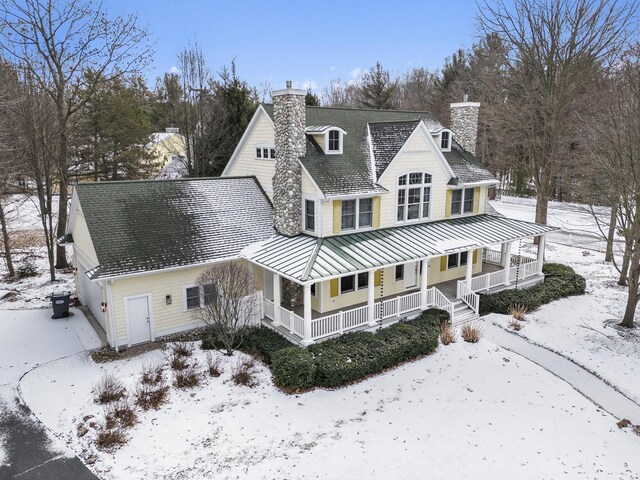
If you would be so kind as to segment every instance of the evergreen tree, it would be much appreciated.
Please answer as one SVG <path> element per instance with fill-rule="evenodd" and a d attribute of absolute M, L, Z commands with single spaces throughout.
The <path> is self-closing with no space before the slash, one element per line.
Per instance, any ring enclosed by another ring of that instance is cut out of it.
<path fill-rule="evenodd" d="M 312 92 L 311 89 L 308 89 L 305 98 L 305 105 L 308 106 L 320 106 L 320 102 L 319 97 Z"/>
<path fill-rule="evenodd" d="M 391 109 L 394 107 L 393 102 L 393 96 L 397 86 L 397 81 L 392 81 L 388 70 L 383 69 L 381 63 L 377 61 L 376 65 L 363 75 L 358 90 L 359 103 L 361 107 L 377 109 Z"/>

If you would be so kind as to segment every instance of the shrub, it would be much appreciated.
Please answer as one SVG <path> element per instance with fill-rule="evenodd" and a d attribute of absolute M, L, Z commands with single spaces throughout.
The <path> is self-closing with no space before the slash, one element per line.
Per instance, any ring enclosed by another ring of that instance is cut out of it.
<path fill-rule="evenodd" d="M 563 264 L 557 263 L 544 263 L 542 270 L 546 277 L 561 276 L 571 276 L 575 275 L 574 269 L 569 266 Z"/>
<path fill-rule="evenodd" d="M 193 355 L 194 349 L 192 345 L 188 343 L 184 342 L 178 342 L 171 345 L 171 349 L 173 353 L 174 357 L 190 357 Z"/>
<path fill-rule="evenodd" d="M 443 323 L 440 327 L 440 340 L 442 344 L 447 345 L 455 342 L 457 336 L 455 332 L 449 323 Z"/>
<path fill-rule="evenodd" d="M 96 445 L 98 449 L 105 451 L 112 451 L 126 444 L 127 442 L 127 438 L 124 429 L 115 427 L 117 428 L 104 428 L 100 430 L 96 438 Z"/>
<path fill-rule="evenodd" d="M 509 308 L 508 314 L 512 316 L 515 320 L 522 321 L 524 321 L 526 316 L 527 310 L 525 306 L 520 304 L 515 304 L 517 305 L 511 305 Z"/>
<path fill-rule="evenodd" d="M 167 401 L 169 390 L 168 386 L 161 384 L 153 385 L 142 383 L 140 383 L 137 387 L 135 392 L 136 404 L 145 411 L 152 409 L 156 410 Z"/>
<path fill-rule="evenodd" d="M 117 401 L 121 399 L 125 396 L 125 388 L 121 381 L 112 374 L 104 374 L 100 381 L 94 386 L 95 397 L 95 401 L 100 404 L 105 404 Z"/>
<path fill-rule="evenodd" d="M 206 356 L 208 372 L 211 377 L 218 377 L 221 375 L 222 371 L 220 358 L 214 357 L 208 352 Z"/>
<path fill-rule="evenodd" d="M 188 360 L 183 356 L 175 353 L 171 353 L 169 362 L 171 367 L 174 371 L 180 371 L 184 370 L 188 368 L 189 364 Z"/>
<path fill-rule="evenodd" d="M 461 335 L 464 341 L 471 343 L 477 343 L 482 336 L 483 330 L 479 325 L 474 322 L 470 323 L 466 323 L 461 329 Z"/>
<path fill-rule="evenodd" d="M 310 352 L 300 347 L 292 346 L 291 347 L 275 351 L 272 355 L 272 365 L 274 381 L 277 385 L 287 391 L 294 392 L 305 390 L 314 386 L 315 380 L 316 368 L 313 357 Z"/>
<path fill-rule="evenodd" d="M 158 362 L 153 364 L 144 364 L 141 377 L 141 382 L 147 384 L 156 385 L 162 382 L 164 378 L 164 368 L 162 364 Z"/>
<path fill-rule="evenodd" d="M 255 377 L 255 361 L 249 357 L 245 357 L 238 360 L 232 371 L 231 377 L 235 385 L 239 385 L 253 387 L 257 385 L 258 383 Z"/>
<path fill-rule="evenodd" d="M 193 388 L 199 386 L 201 382 L 202 378 L 201 372 L 199 370 L 199 364 L 196 362 L 194 362 L 189 364 L 186 368 L 176 371 L 174 382 L 174 386 L 181 389 Z"/>
<path fill-rule="evenodd" d="M 132 428 L 137 422 L 137 416 L 133 407 L 129 401 L 124 399 L 106 406 L 105 421 L 108 428 L 115 428 L 118 424 L 124 428 Z"/>
<path fill-rule="evenodd" d="M 514 319 L 509 322 L 509 327 L 516 331 L 520 331 L 522 329 L 523 325 L 523 324 L 519 322 L 520 321 Z"/>
<path fill-rule="evenodd" d="M 30 261 L 28 261 L 18 267 L 16 271 L 16 276 L 20 278 L 32 277 L 38 274 L 35 264 Z"/>
<path fill-rule="evenodd" d="M 504 290 L 491 294 L 480 294 L 480 303 L 479 312 L 481 316 L 492 312 L 509 315 L 511 306 L 518 305 L 525 308 L 527 312 L 534 311 L 542 305 L 566 297 L 584 294 L 586 287 L 586 281 L 582 276 L 575 274 L 571 268 L 560 264 L 544 264 L 550 266 L 550 273 L 546 274 L 543 282 L 531 287 L 517 290 L 513 289 Z"/>

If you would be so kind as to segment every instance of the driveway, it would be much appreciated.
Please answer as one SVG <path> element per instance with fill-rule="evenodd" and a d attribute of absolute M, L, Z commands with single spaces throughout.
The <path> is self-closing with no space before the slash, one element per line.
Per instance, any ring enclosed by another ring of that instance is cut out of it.
<path fill-rule="evenodd" d="M 97 478 L 68 449 L 64 444 L 52 435 L 20 400 L 18 382 L 23 375 L 35 367 L 66 356 L 102 346 L 102 342 L 82 311 L 72 308 L 73 316 L 66 319 L 51 319 L 51 310 L 0 311 L 0 479 L 93 479 Z"/>

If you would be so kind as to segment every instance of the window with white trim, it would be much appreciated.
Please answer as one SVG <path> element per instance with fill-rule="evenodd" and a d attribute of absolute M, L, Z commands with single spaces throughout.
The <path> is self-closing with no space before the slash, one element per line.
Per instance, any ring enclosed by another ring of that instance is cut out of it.
<path fill-rule="evenodd" d="M 360 272 L 362 273 L 340 277 L 340 294 L 353 292 L 357 290 L 367 289 L 369 285 L 369 276 L 368 272 Z"/>
<path fill-rule="evenodd" d="M 304 221 L 305 230 L 311 232 L 315 232 L 315 201 L 311 200 L 305 200 L 305 204 Z"/>
<path fill-rule="evenodd" d="M 441 132 L 440 137 L 440 144 L 441 150 L 446 151 L 450 151 L 451 149 L 451 132 L 447 130 L 445 130 Z"/>
<path fill-rule="evenodd" d="M 342 200 L 341 225 L 341 230 L 349 230 L 372 227 L 373 221 L 373 198 L 371 197 L 358 199 L 346 200 Z"/>
<path fill-rule="evenodd" d="M 403 175 L 398 178 L 397 207 L 397 221 L 400 222 L 414 221 L 422 219 L 426 219 L 430 218 L 431 190 L 432 177 L 430 174 L 421 172 L 415 172 Z"/>
<path fill-rule="evenodd" d="M 403 280 L 404 276 L 404 264 L 400 264 L 395 266 L 395 281 L 398 281 Z"/>
<path fill-rule="evenodd" d="M 469 213 L 473 213 L 473 210 L 475 189 L 473 187 L 469 188 L 459 189 L 452 191 L 452 197 L 451 214 L 456 215 Z"/>
<path fill-rule="evenodd" d="M 200 286 L 193 286 L 185 288 L 185 293 L 186 309 L 188 310 L 198 308 L 200 307 Z"/>
<path fill-rule="evenodd" d="M 218 297 L 218 289 L 216 285 L 212 284 L 201 286 L 194 286 L 184 287 L 185 309 L 190 310 L 213 304 Z"/>
<path fill-rule="evenodd" d="M 447 260 L 447 269 L 455 268 L 467 265 L 468 257 L 468 252 L 466 251 L 448 255 Z"/>
<path fill-rule="evenodd" d="M 275 147 L 271 145 L 259 145 L 255 147 L 256 151 L 256 159 L 265 160 L 275 160 Z"/>
<path fill-rule="evenodd" d="M 342 151 L 341 144 L 341 131 L 333 129 L 328 131 L 328 152 L 336 153 Z"/>

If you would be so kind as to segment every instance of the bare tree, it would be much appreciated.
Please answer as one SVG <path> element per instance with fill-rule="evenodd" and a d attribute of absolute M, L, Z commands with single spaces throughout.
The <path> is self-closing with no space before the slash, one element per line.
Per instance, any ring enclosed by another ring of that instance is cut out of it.
<path fill-rule="evenodd" d="M 636 308 L 640 297 L 640 109 L 640 45 L 636 45 L 620 63 L 611 82 L 607 97 L 608 103 L 605 114 L 600 118 L 595 128 L 596 140 L 593 145 L 593 153 L 597 163 L 596 173 L 602 182 L 601 187 L 602 195 L 609 195 L 608 204 L 614 206 L 618 217 L 612 221 L 625 241 L 625 249 L 621 267 L 613 254 L 612 261 L 620 273 L 622 281 L 628 285 L 627 306 L 620 326 L 633 327 Z"/>
<path fill-rule="evenodd" d="M 90 83 L 84 73 L 91 70 L 97 74 L 91 78 L 106 82 L 144 66 L 150 59 L 151 48 L 147 42 L 147 31 L 138 26 L 136 15 L 109 18 L 102 3 L 92 0 L 0 0 L 0 52 L 10 61 L 21 66 L 47 95 L 51 98 L 55 105 L 56 143 L 55 147 L 59 197 L 57 237 L 63 236 L 66 228 L 68 202 L 69 126 L 71 117 L 80 109 L 90 96 L 85 91 L 91 91 L 98 85 Z M 63 268 L 67 266 L 64 248 L 59 246 L 56 253 L 56 268 Z"/>
<path fill-rule="evenodd" d="M 260 307 L 256 293 L 256 284 L 254 276 L 246 264 L 238 262 L 223 262 L 210 267 L 199 276 L 196 282 L 201 294 L 200 307 L 196 311 L 196 315 L 208 328 L 212 336 L 224 348 L 226 355 L 232 355 L 234 349 L 238 348 L 243 342 L 249 327 L 259 313 Z"/>
<path fill-rule="evenodd" d="M 520 140 L 520 157 L 527 167 L 536 189 L 536 223 L 546 223 L 548 202 L 555 192 L 557 180 L 567 171 L 566 162 L 574 156 L 576 120 L 576 111 L 588 104 L 586 94 L 591 84 L 596 83 L 616 61 L 636 22 L 637 2 L 612 0 L 515 0 L 509 6 L 502 0 L 495 2 L 484 1 L 479 10 L 479 24 L 483 35 L 497 34 L 507 47 L 504 62 L 509 71 L 508 83 L 504 85 L 506 100 L 513 115 L 509 120 L 511 137 Z"/>
<path fill-rule="evenodd" d="M 337 107 L 355 107 L 357 104 L 357 85 L 354 83 L 346 83 L 339 79 L 333 79 L 328 86 L 324 88 L 321 95 L 322 103 L 324 106 Z"/>
<path fill-rule="evenodd" d="M 403 110 L 425 111 L 434 112 L 435 89 L 436 81 L 438 77 L 437 72 L 431 72 L 424 68 L 413 68 L 401 77 L 394 93 L 394 103 L 397 108 Z"/>

